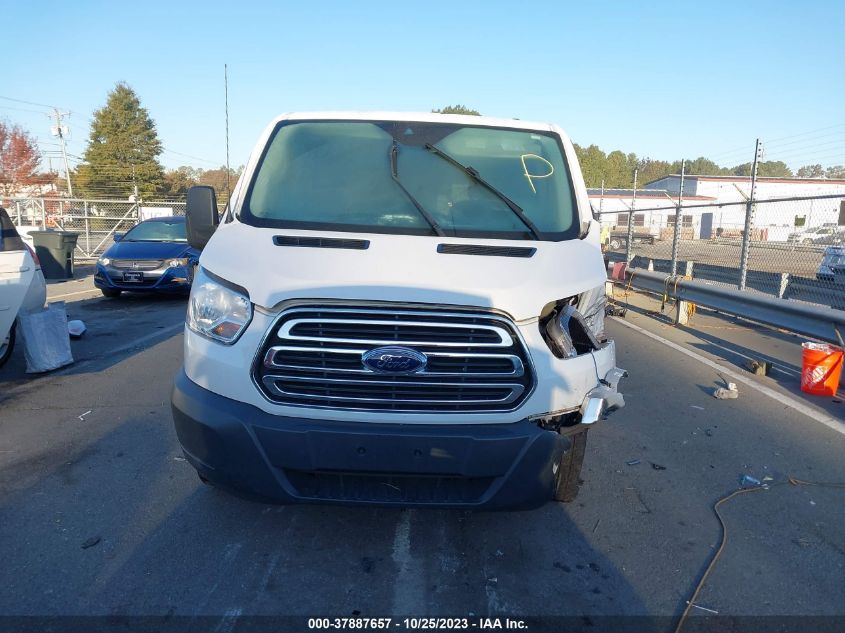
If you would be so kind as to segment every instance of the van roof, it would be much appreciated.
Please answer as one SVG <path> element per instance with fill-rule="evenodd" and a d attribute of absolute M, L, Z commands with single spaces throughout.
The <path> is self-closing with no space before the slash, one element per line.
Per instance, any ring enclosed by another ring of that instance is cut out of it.
<path fill-rule="evenodd" d="M 282 114 L 275 119 L 274 123 L 286 120 L 350 120 L 373 121 L 407 121 L 441 123 L 452 123 L 542 131 L 555 131 L 553 124 L 527 121 L 513 118 L 501 118 L 484 116 L 445 114 L 426 112 L 397 112 L 375 111 L 367 112 L 345 111 L 330 111 L 326 112 L 291 112 Z"/>

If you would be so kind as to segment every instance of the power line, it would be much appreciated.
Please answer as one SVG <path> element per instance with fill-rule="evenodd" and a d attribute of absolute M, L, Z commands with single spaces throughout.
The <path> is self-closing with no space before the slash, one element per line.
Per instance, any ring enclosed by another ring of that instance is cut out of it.
<path fill-rule="evenodd" d="M 10 106 L 0 105 L 0 109 L 7 110 L 24 112 L 40 114 L 45 114 L 41 111 L 24 108 L 18 108 Z"/>
<path fill-rule="evenodd" d="M 803 158 L 811 158 L 822 154 L 827 155 L 834 151 L 845 148 L 845 142 L 841 140 L 835 142 L 835 144 L 826 144 L 817 146 L 821 149 L 816 150 L 809 148 L 805 148 L 797 150 L 774 154 L 778 159 L 788 159 L 793 160 Z"/>
<path fill-rule="evenodd" d="M 51 110 L 56 109 L 56 106 L 50 105 L 24 100 L 8 97 L 0 95 L 0 99 L 14 102 L 19 103 L 41 107 Z"/>
<path fill-rule="evenodd" d="M 771 143 L 779 141 L 798 137 L 803 136 L 817 132 L 836 128 L 841 127 L 845 127 L 845 123 L 840 123 L 834 125 L 816 129 L 792 135 L 772 139 L 768 142 Z"/>
<path fill-rule="evenodd" d="M 168 153 L 189 158 L 210 164 L 217 165 L 221 165 L 220 161 L 214 161 L 183 153 L 168 149 L 163 146 L 162 145 L 164 153 Z"/>
<path fill-rule="evenodd" d="M 840 139 L 845 138 L 845 130 L 829 133 L 802 138 L 784 143 L 778 143 L 772 144 L 772 147 L 783 148 L 797 145 L 800 147 L 809 143 L 811 145 L 816 142 L 828 138 L 835 138 Z"/>

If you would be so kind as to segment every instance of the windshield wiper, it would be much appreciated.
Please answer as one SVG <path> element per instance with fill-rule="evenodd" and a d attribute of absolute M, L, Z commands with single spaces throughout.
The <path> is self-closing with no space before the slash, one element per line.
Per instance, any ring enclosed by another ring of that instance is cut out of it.
<path fill-rule="evenodd" d="M 398 142 L 393 138 L 390 154 L 390 159 L 391 177 L 402 190 L 407 197 L 431 227 L 437 235 L 442 237 L 446 235 L 444 231 L 433 217 L 424 208 L 406 188 L 401 182 L 398 177 Z"/>
<path fill-rule="evenodd" d="M 527 217 L 522 208 L 513 201 L 498 189 L 494 187 L 481 177 L 478 171 L 470 166 L 464 165 L 451 156 L 430 143 L 425 143 L 425 149 L 445 160 L 454 166 L 462 170 L 474 180 L 496 196 L 512 211 L 529 230 L 535 240 L 540 240 L 540 232 L 536 225 Z"/>

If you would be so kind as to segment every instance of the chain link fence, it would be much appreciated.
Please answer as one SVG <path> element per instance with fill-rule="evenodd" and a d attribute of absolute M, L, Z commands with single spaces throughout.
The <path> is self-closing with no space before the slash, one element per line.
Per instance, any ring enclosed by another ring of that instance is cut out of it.
<path fill-rule="evenodd" d="M 51 229 L 79 233 L 75 254 L 77 260 L 95 259 L 113 244 L 113 234 L 127 231 L 140 221 L 154 217 L 185 215 L 186 204 L 185 200 L 161 200 L 136 202 L 116 200 L 95 200 L 59 198 L 4 198 L 0 203 L 7 211 L 21 234 L 25 236 L 29 231 Z"/>
<path fill-rule="evenodd" d="M 687 203 L 667 200 L 659 206 L 638 206 L 627 212 L 604 212 L 599 215 L 605 230 L 609 260 L 630 261 L 632 265 L 667 273 L 684 275 L 738 288 L 845 309 L 845 194 L 810 197 L 779 198 L 718 203 Z"/>

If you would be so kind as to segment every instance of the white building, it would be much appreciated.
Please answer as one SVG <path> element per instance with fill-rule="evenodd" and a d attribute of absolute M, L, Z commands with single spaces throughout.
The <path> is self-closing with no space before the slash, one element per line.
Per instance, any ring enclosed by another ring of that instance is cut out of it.
<path fill-rule="evenodd" d="M 652 188 L 639 190 L 627 189 L 587 189 L 593 210 L 600 214 L 600 222 L 612 231 L 627 230 L 629 214 L 633 214 L 633 228 L 636 233 L 648 233 L 660 239 L 672 239 L 678 195 L 669 191 Z M 681 213 L 682 229 L 682 236 L 688 239 L 699 236 L 700 218 L 691 211 Z M 689 195 L 684 198 L 684 204 L 710 205 L 717 202 L 715 197 L 701 195 Z M 690 234 L 695 229 L 695 235 Z"/>
<path fill-rule="evenodd" d="M 786 241 L 788 235 L 803 228 L 818 227 L 827 224 L 845 224 L 845 180 L 759 177 L 757 182 L 753 223 L 754 240 Z M 708 237 L 713 235 L 736 236 L 744 227 L 746 203 L 750 195 L 751 183 L 749 177 L 727 176 L 705 176 L 691 175 L 684 178 L 683 204 L 693 207 L 682 212 L 685 225 L 694 227 L 694 237 Z M 677 199 L 680 189 L 681 175 L 669 175 L 646 184 L 645 189 L 669 193 Z M 710 199 L 716 206 L 709 208 L 698 207 L 700 202 L 692 203 L 693 199 Z M 802 198 L 798 200 L 766 203 L 766 199 Z M 816 197 L 832 195 L 838 197 L 822 199 Z"/>

